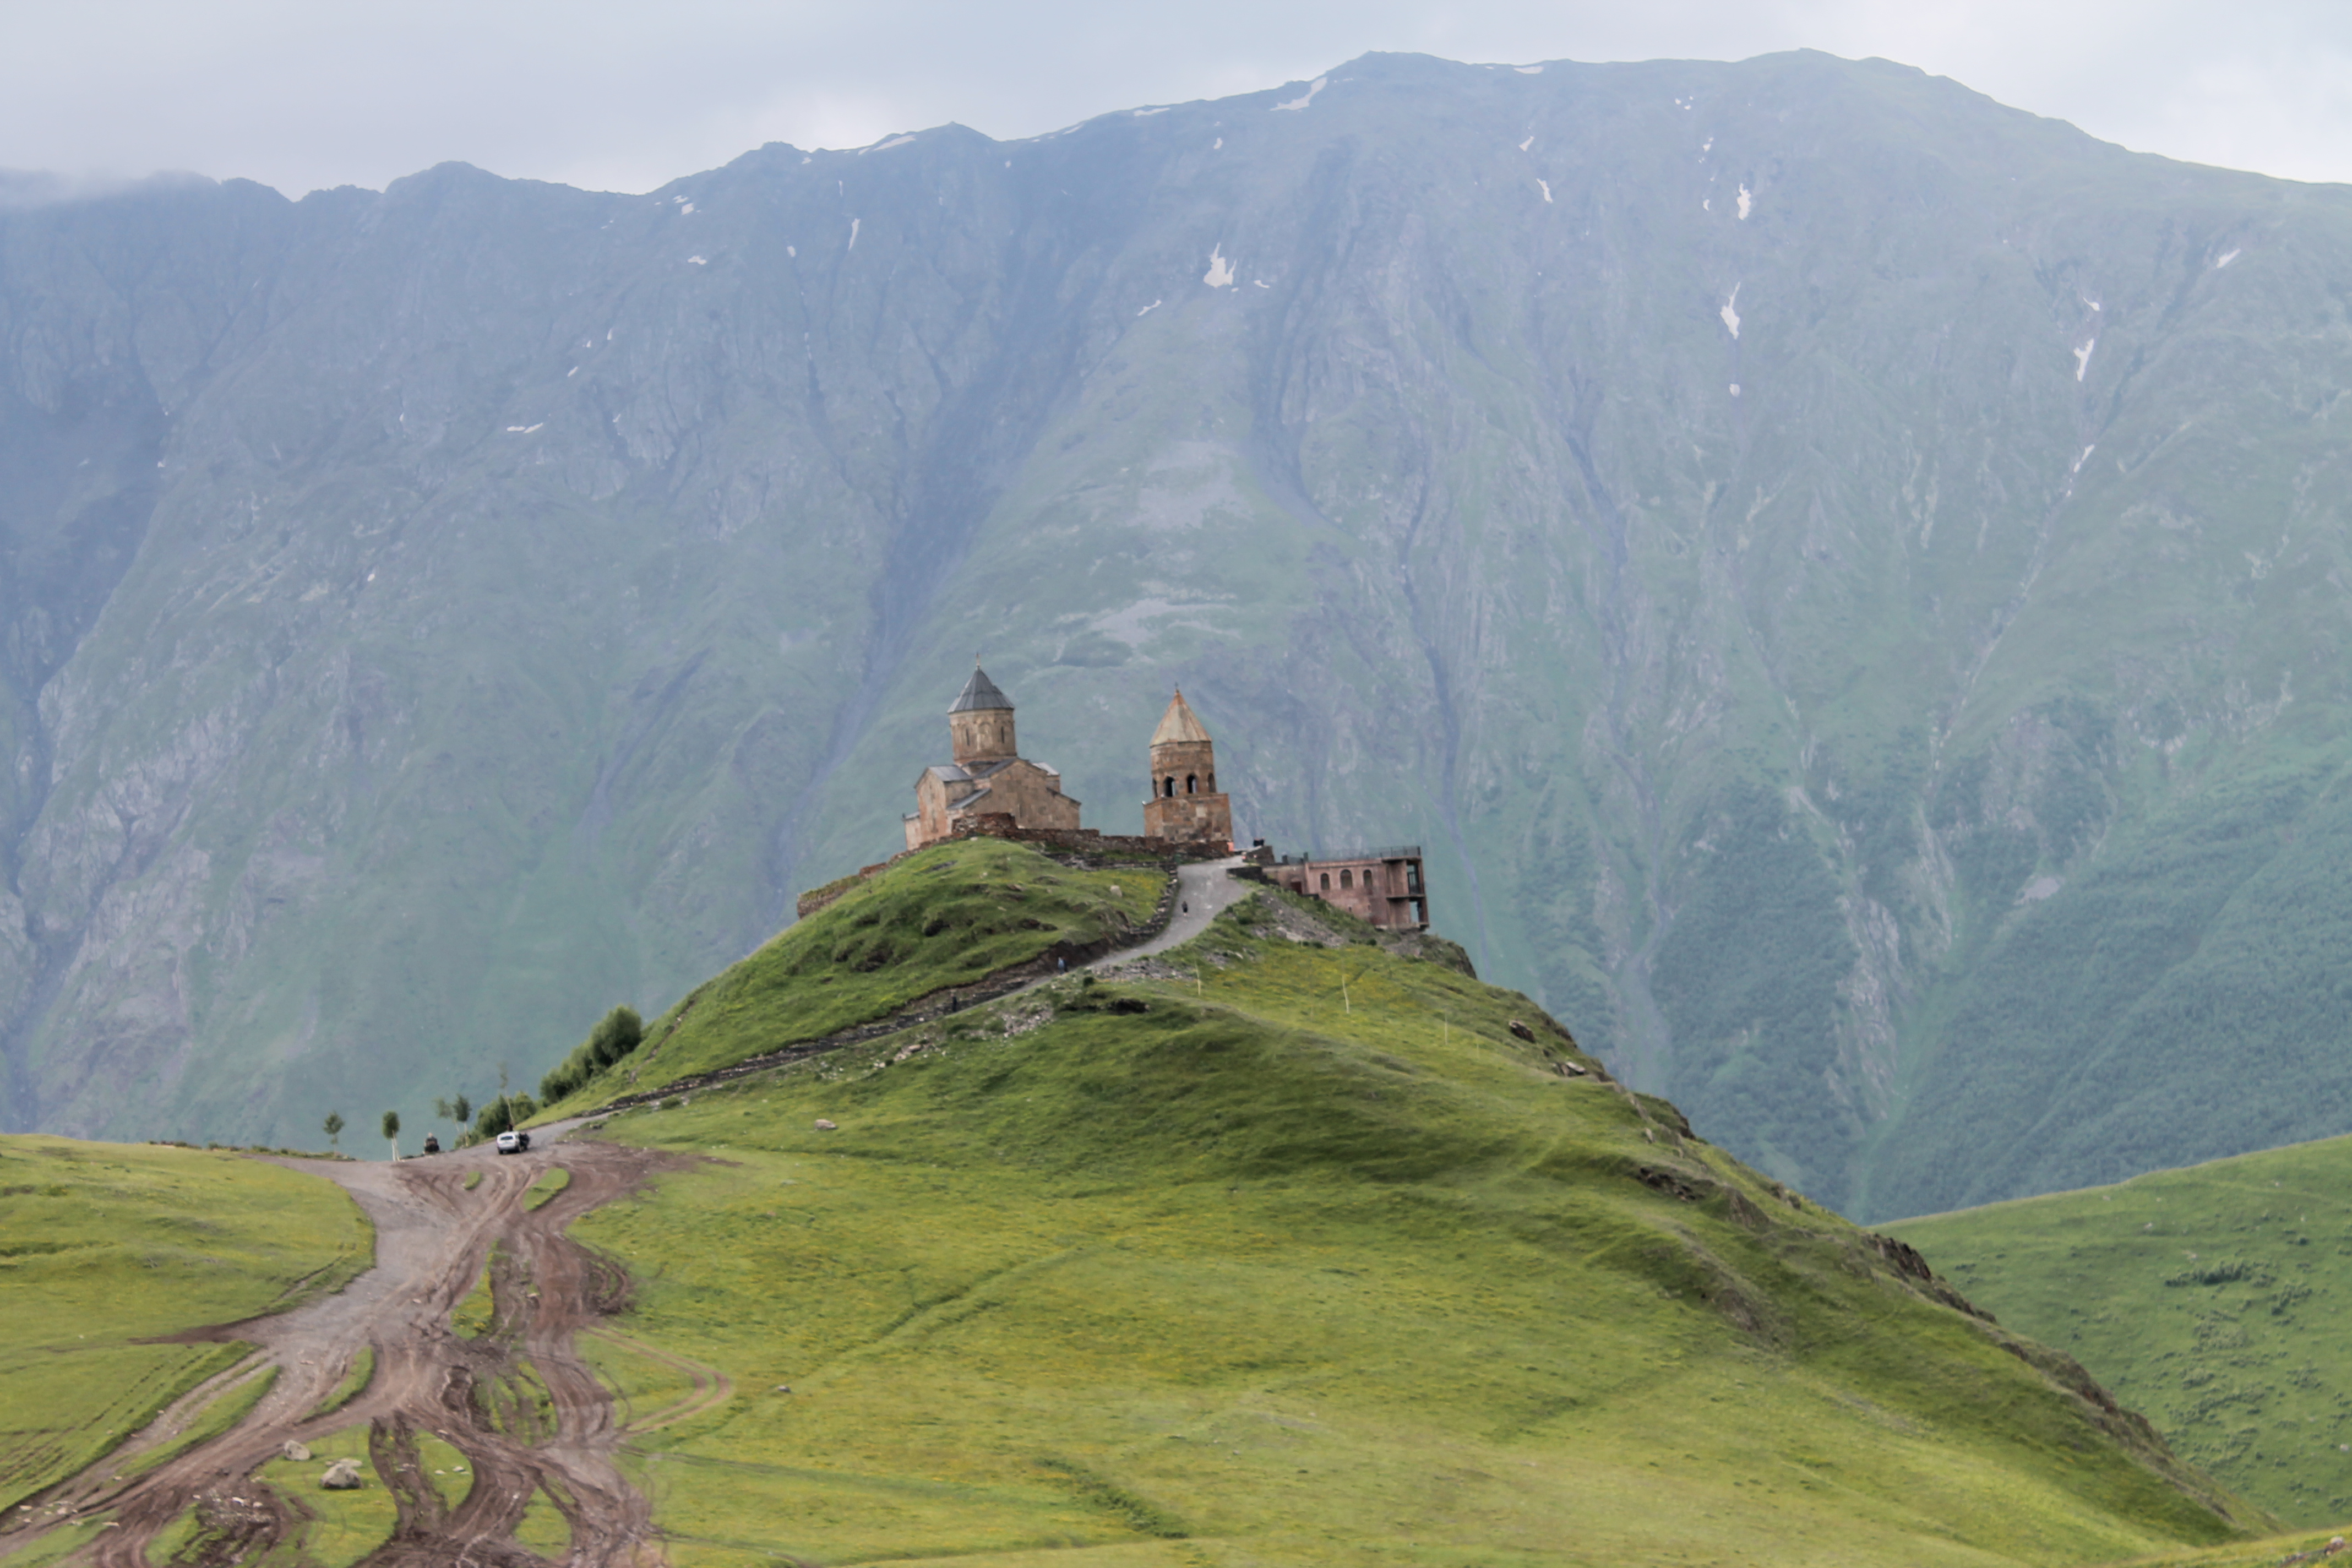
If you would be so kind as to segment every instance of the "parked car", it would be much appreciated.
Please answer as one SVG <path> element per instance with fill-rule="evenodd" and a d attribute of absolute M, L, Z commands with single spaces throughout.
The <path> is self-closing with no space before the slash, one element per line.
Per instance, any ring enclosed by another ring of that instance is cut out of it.
<path fill-rule="evenodd" d="M 531 1144 L 528 1131 L 509 1131 L 499 1133 L 496 1140 L 496 1152 L 501 1155 L 527 1152 Z"/>

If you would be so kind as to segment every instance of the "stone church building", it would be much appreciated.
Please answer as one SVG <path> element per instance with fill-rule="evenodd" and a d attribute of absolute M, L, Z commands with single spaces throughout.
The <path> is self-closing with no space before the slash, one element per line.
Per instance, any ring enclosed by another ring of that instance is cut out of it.
<path fill-rule="evenodd" d="M 978 665 L 949 712 L 952 762 L 926 768 L 916 784 L 916 811 L 903 817 L 907 847 L 910 851 L 954 836 L 960 820 L 984 815 L 1008 816 L 1021 827 L 1076 830 L 1080 824 L 1080 801 L 1062 794 L 1059 773 L 1017 755 L 1014 706 Z"/>
<path fill-rule="evenodd" d="M 1063 793 L 1056 770 L 1018 755 L 1014 707 L 978 665 L 948 713 L 953 760 L 926 768 L 916 783 L 916 810 L 902 818 L 908 852 L 970 833 L 1199 861 L 1231 855 L 1234 847 L 1230 796 L 1217 788 L 1213 741 L 1178 688 L 1148 742 L 1150 794 L 1143 805 L 1143 837 L 1111 838 L 1080 826 L 1081 802 Z M 1278 857 L 1259 839 L 1242 858 L 1262 880 L 1338 906 L 1382 929 L 1428 929 L 1429 916 L 1422 852 L 1417 846 L 1365 850 L 1345 855 Z M 885 868 L 878 864 L 802 897 L 798 909 L 803 918 L 821 909 L 858 879 Z"/>
<path fill-rule="evenodd" d="M 912 850 L 971 831 L 1029 830 L 1080 834 L 1080 801 L 1063 793 L 1057 771 L 1018 755 L 1014 705 L 978 666 L 949 712 L 952 761 L 926 768 L 916 783 L 916 810 L 903 817 L 907 848 Z M 1230 797 L 1216 788 L 1213 742 L 1178 689 L 1149 742 L 1150 797 L 1144 805 L 1144 840 L 1229 851 L 1233 834 Z"/>

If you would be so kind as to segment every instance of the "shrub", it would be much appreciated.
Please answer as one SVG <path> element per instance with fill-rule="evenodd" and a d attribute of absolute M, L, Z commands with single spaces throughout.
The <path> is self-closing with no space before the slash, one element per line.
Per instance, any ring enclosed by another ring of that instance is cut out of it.
<path fill-rule="evenodd" d="M 609 1067 L 633 1052 L 643 1040 L 643 1021 L 635 1009 L 625 1005 L 613 1008 L 592 1032 L 587 1044 L 599 1068 Z"/>
<path fill-rule="evenodd" d="M 595 1026 L 590 1036 L 541 1081 L 541 1099 L 551 1103 L 573 1093 L 598 1072 L 625 1058 L 643 1042 L 643 1021 L 635 1009 L 625 1005 L 614 1007 Z"/>

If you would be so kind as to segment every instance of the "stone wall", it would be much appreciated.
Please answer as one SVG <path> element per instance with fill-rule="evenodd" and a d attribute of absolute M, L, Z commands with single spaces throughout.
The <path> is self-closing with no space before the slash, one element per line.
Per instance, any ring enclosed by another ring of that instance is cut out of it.
<path fill-rule="evenodd" d="M 1061 793 L 1058 775 L 1025 759 L 1015 759 L 985 780 L 987 812 L 971 815 L 1008 815 L 1024 824 L 1045 829 L 1075 830 L 1080 823 L 1080 802 Z M 950 805 L 950 824 L 959 824 L 963 819 Z M 962 831 L 959 825 L 951 830 Z"/>

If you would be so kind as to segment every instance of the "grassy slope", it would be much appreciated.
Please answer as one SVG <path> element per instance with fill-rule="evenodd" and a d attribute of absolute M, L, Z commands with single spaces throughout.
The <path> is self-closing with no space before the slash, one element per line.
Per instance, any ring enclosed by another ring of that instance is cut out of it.
<path fill-rule="evenodd" d="M 2184 1457 L 2287 1518 L 2315 1523 L 2352 1516 L 2352 1351 L 2342 1333 L 2343 1310 L 2352 1292 L 2352 1142 L 2339 1138 L 2139 1177 L 2118 1185 L 2021 1200 L 1894 1226 L 2003 1322 L 2073 1352 L 2124 1401 L 2151 1417 Z"/>
<path fill-rule="evenodd" d="M 936 990 L 976 981 L 1001 968 L 1027 962 L 1058 942 L 1088 943 L 1145 923 L 1152 914 L 1166 878 L 1157 870 L 1072 870 L 1024 846 L 983 839 L 935 847 L 847 893 L 834 904 L 789 928 L 749 957 L 688 995 L 647 1028 L 644 1046 L 540 1117 L 544 1120 L 881 1017 Z"/>
<path fill-rule="evenodd" d="M 1672 1110 L 1548 1067 L 1560 1046 L 1512 1038 L 1529 1005 L 1433 962 L 1282 941 L 1252 905 L 1183 952 L 1202 979 L 1087 987 L 1075 981 L 611 1124 L 610 1134 L 713 1157 L 577 1229 L 628 1260 L 644 1284 L 628 1331 L 733 1379 L 734 1395 L 642 1437 L 674 1562 L 688 1565 L 797 1560 L 1096 1563 L 1669 1562 L 1980 1563 L 2088 1560 L 2221 1541 L 2231 1528 L 2093 1423 L 2088 1406 L 2000 1346 L 2002 1336 L 1919 1294 L 1876 1263 L 1861 1233 L 1675 1132 Z M 1673 1173 L 1689 1202 L 1637 1180 L 1639 1168 Z"/>
<path fill-rule="evenodd" d="M 0 1137 L 0 1510 L 80 1467 L 144 1423 L 167 1402 L 242 1353 L 224 1345 L 143 1345 L 138 1340 L 254 1315 L 339 1287 L 370 1263 L 372 1237 L 357 1208 L 333 1185 L 236 1155 L 173 1148 L 78 1142 L 38 1135 Z"/>

